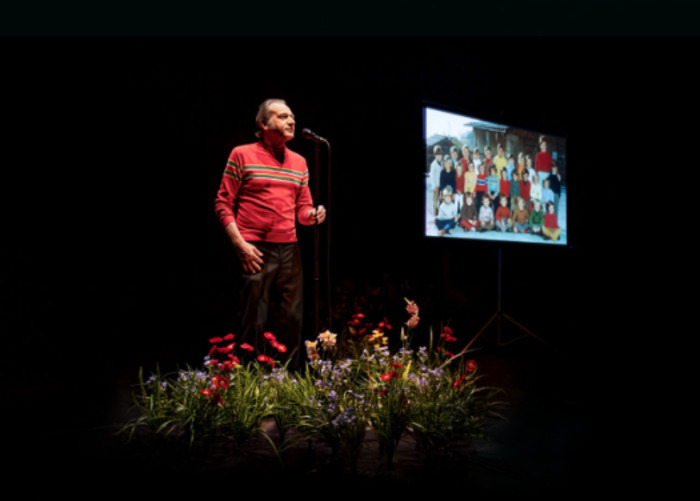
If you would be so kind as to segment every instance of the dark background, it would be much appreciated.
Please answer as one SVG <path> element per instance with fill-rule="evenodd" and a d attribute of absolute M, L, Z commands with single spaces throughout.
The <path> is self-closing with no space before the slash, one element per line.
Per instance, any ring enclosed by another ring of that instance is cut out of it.
<path fill-rule="evenodd" d="M 208 347 L 207 338 L 232 331 L 238 265 L 213 213 L 213 202 L 230 148 L 252 140 L 257 104 L 269 96 L 285 98 L 296 115 L 298 130 L 308 126 L 332 144 L 332 190 L 322 187 L 319 202 L 330 206 L 332 286 L 350 284 L 363 296 L 370 286 L 400 325 L 404 294 L 420 302 L 426 326 L 452 322 L 465 342 L 489 319 L 496 307 L 498 248 L 484 244 L 423 239 L 423 150 L 421 104 L 424 99 L 497 120 L 567 135 L 571 249 L 521 245 L 503 247 L 503 308 L 590 371 L 591 384 L 614 381 L 624 363 L 648 363 L 633 352 L 652 328 L 629 323 L 644 316 L 643 304 L 658 292 L 652 274 L 656 245 L 638 238 L 646 217 L 658 217 L 658 207 L 640 203 L 649 192 L 648 177 L 675 164 L 654 161 L 657 155 L 667 158 L 677 149 L 667 131 L 676 129 L 692 100 L 692 82 L 680 75 L 697 47 L 696 38 L 610 37 L 611 28 L 600 36 L 511 36 L 303 36 L 282 32 L 280 36 L 64 36 L 10 37 L 0 40 L 5 52 L 1 87 L 5 130 L 2 143 L 2 259 L 0 301 L 4 401 L 18 411 L 5 414 L 15 425 L 61 429 L 110 424 L 114 392 L 136 382 L 137 371 L 199 364 Z M 310 300 L 313 238 L 309 228 L 300 228 Z M 299 136 L 289 146 L 313 161 L 313 145 Z M 629 214 L 623 225 L 613 214 Z"/>

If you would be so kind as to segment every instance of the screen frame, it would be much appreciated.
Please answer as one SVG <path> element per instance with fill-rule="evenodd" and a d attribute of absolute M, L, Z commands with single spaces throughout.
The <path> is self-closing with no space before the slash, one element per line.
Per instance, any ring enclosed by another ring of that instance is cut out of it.
<path fill-rule="evenodd" d="M 565 182 L 566 196 L 564 201 L 566 214 L 566 242 L 559 243 L 544 240 L 530 241 L 507 239 L 502 240 L 495 238 L 461 238 L 448 235 L 430 235 L 426 233 L 428 208 L 429 201 L 426 195 L 428 171 L 425 162 L 421 169 L 422 175 L 421 180 L 422 206 L 421 229 L 420 233 L 425 241 L 432 242 L 481 245 L 489 247 L 518 247 L 564 249 L 574 248 L 576 231 L 573 221 L 572 212 L 571 183 L 570 185 L 571 172 L 568 155 L 570 144 L 570 138 L 568 132 L 552 120 L 545 120 L 541 119 L 542 110 L 536 114 L 532 114 L 525 120 L 520 117 L 506 116 L 505 112 L 490 112 L 423 99 L 420 104 L 421 139 L 424 163 L 432 154 L 428 149 L 426 123 L 427 108 L 442 112 L 460 115 L 470 119 L 491 123 L 495 125 L 556 138 L 564 142 L 565 146 Z"/>

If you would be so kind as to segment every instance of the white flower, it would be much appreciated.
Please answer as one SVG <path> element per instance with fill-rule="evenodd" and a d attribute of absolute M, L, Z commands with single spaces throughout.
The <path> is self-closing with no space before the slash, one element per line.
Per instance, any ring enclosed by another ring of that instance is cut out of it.
<path fill-rule="evenodd" d="M 323 349 L 329 349 L 335 346 L 336 342 L 336 334 L 332 333 L 328 330 L 318 335 L 318 339 L 321 343 Z"/>

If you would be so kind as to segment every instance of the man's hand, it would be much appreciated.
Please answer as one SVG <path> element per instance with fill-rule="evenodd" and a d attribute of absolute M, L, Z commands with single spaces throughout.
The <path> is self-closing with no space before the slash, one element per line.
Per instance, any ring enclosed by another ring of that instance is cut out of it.
<path fill-rule="evenodd" d="M 231 221 L 225 228 L 225 232 L 226 232 L 238 254 L 242 265 L 245 272 L 253 274 L 259 272 L 262 268 L 263 263 L 262 256 L 263 256 L 262 252 L 253 245 L 244 240 L 239 231 L 235 221 Z"/>
<path fill-rule="evenodd" d="M 259 272 L 262 268 L 263 263 L 262 256 L 263 256 L 262 252 L 253 245 L 247 242 L 243 241 L 237 245 L 237 251 L 244 270 L 248 273 L 253 274 Z"/>
<path fill-rule="evenodd" d="M 320 224 L 325 220 L 326 216 L 326 211 L 323 205 L 319 205 L 318 208 L 313 209 L 309 211 L 308 216 L 309 219 L 314 220 L 316 224 Z"/>

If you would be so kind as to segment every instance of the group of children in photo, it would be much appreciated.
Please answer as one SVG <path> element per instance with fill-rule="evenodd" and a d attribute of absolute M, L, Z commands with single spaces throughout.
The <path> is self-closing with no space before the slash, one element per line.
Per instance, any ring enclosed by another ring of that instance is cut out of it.
<path fill-rule="evenodd" d="M 561 235 L 561 229 L 558 223 L 559 203 L 562 184 L 558 166 L 547 149 L 546 137 L 539 138 L 540 151 L 536 155 L 534 164 L 531 156 L 520 153 L 517 159 L 511 154 L 506 158 L 502 144 L 497 146 L 497 155 L 493 158 L 490 147 L 485 147 L 483 160 L 479 148 L 472 151 L 465 145 L 460 153 L 459 148 L 452 146 L 448 155 L 444 155 L 441 145 L 436 145 L 433 150 L 434 159 L 431 165 L 430 178 L 433 189 L 434 222 L 441 235 L 449 234 L 456 228 L 473 232 L 496 231 L 538 235 L 547 240 L 557 241 Z"/>

